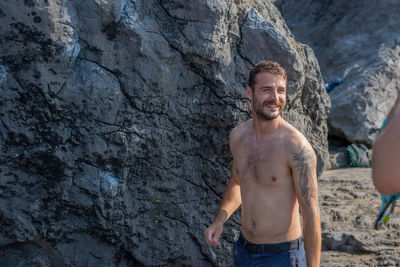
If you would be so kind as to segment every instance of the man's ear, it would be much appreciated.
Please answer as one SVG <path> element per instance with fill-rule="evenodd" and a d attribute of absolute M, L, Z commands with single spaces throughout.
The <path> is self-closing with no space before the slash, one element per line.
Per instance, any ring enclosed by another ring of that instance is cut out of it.
<path fill-rule="evenodd" d="M 251 89 L 251 87 L 247 85 L 246 88 L 246 95 L 249 100 L 252 101 L 253 97 L 252 87 Z"/>

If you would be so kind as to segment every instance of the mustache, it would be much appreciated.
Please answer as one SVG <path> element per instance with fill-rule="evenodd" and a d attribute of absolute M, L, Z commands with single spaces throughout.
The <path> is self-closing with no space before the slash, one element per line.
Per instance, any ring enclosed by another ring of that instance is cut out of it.
<path fill-rule="evenodd" d="M 277 101 L 279 102 L 273 101 L 269 101 L 267 100 L 263 102 L 263 105 L 275 105 L 283 108 L 285 104 L 281 102 Z"/>

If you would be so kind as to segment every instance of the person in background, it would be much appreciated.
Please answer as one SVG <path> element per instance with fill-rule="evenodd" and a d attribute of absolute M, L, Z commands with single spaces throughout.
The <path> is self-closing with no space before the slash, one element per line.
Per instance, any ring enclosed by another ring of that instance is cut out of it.
<path fill-rule="evenodd" d="M 382 132 L 377 138 L 373 147 L 372 164 L 372 177 L 375 188 L 382 194 L 395 194 L 400 192 L 400 98 L 398 94 L 396 101 L 387 118 L 386 125 Z"/>
<path fill-rule="evenodd" d="M 231 171 L 231 177 L 227 187 L 218 212 L 213 222 L 204 232 L 206 242 L 213 247 L 219 245 L 224 223 L 241 206 L 241 233 L 233 248 L 235 266 L 319 266 L 321 246 L 321 233 L 316 166 L 316 155 L 310 144 L 302 134 L 282 118 L 280 114 L 286 104 L 286 72 L 277 62 L 263 61 L 250 70 L 249 83 L 246 87 L 246 94 L 251 103 L 253 117 L 233 129 L 230 134 L 229 141 L 233 159 Z M 299 207 L 301 212 L 303 226 L 301 229 Z"/>

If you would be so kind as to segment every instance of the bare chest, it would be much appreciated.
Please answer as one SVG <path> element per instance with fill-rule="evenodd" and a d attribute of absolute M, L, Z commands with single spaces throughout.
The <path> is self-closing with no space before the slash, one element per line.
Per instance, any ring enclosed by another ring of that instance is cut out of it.
<path fill-rule="evenodd" d="M 241 184 L 254 183 L 258 185 L 277 185 L 291 181 L 291 174 L 287 159 L 286 153 L 283 147 L 278 143 L 255 144 L 248 142 L 240 145 L 234 156 L 236 161 L 237 171 Z"/>

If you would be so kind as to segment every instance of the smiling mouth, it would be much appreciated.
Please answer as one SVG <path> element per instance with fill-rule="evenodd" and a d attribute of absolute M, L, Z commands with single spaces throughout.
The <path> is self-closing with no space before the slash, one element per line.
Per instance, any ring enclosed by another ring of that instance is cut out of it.
<path fill-rule="evenodd" d="M 269 109 L 274 110 L 279 109 L 282 107 L 279 105 L 273 104 L 275 105 L 268 104 L 266 105 L 265 106 Z"/>

